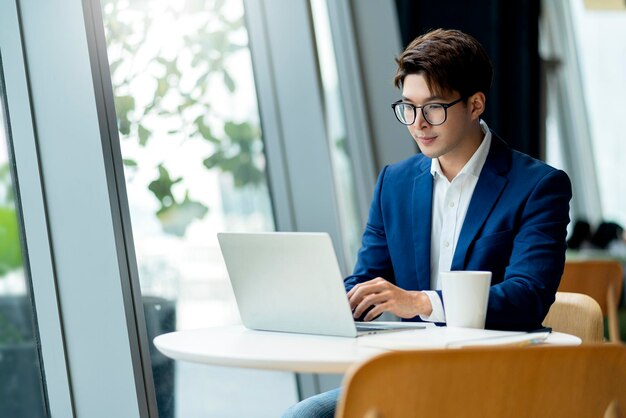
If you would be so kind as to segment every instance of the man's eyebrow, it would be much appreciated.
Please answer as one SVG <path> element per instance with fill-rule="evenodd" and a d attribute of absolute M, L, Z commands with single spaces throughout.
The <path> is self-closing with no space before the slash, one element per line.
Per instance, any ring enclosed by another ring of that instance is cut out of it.
<path fill-rule="evenodd" d="M 424 102 L 429 102 L 437 100 L 439 101 L 443 100 L 443 97 L 435 95 L 433 96 L 431 96 L 425 99 Z M 414 102 L 411 99 L 403 95 L 402 98 L 403 102 L 405 100 L 410 102 Z"/>

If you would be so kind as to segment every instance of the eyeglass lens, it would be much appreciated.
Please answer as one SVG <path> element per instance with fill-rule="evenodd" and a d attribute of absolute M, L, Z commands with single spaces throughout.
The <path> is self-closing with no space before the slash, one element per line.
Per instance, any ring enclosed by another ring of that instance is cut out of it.
<path fill-rule="evenodd" d="M 421 108 L 424 119 L 431 125 L 438 125 L 443 123 L 446 118 L 446 112 L 444 107 L 439 104 L 429 104 Z M 395 107 L 395 111 L 398 118 L 403 124 L 409 125 L 415 122 L 416 116 L 416 108 L 409 104 L 400 103 Z"/>

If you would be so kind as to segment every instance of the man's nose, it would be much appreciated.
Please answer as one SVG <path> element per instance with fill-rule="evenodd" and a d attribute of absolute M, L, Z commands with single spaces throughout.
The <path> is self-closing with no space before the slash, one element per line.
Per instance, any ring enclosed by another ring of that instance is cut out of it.
<path fill-rule="evenodd" d="M 414 121 L 412 125 L 410 125 L 420 129 L 427 127 L 430 125 L 426 119 L 424 117 L 424 113 L 423 115 L 422 109 L 416 109 L 416 116 Z"/>

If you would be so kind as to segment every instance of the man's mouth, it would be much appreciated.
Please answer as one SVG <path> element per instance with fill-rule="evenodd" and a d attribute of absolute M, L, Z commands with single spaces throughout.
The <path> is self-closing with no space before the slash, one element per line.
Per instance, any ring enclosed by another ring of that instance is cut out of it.
<path fill-rule="evenodd" d="M 419 142 L 420 143 L 426 145 L 430 144 L 436 140 L 434 139 L 438 138 L 435 136 L 417 136 L 415 137 Z"/>

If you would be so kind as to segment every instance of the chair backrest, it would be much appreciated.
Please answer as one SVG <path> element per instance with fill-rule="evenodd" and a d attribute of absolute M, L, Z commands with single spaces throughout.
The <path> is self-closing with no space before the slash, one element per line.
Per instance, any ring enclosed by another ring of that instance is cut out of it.
<path fill-rule="evenodd" d="M 555 331 L 571 334 L 581 338 L 583 343 L 595 343 L 602 342 L 604 333 L 602 310 L 597 302 L 590 296 L 578 293 L 556 292 L 556 299 L 543 322 L 543 326 L 550 327 Z"/>
<path fill-rule="evenodd" d="M 590 296 L 596 300 L 602 309 L 603 315 L 608 317 L 609 334 L 611 341 L 616 342 L 620 341 L 617 308 L 623 285 L 623 271 L 620 262 L 615 260 L 578 260 L 574 261 L 567 261 L 558 291 L 561 292 L 572 292 L 586 294 Z"/>
<path fill-rule="evenodd" d="M 619 261 L 613 260 L 577 260 L 566 262 L 560 285 L 558 290 L 564 292 L 571 292 L 587 294 L 595 299 L 600 306 L 604 315 L 607 316 L 607 306 L 608 304 L 607 293 L 610 287 L 613 287 L 617 299 L 621 293 L 623 282 L 623 274 L 622 267 Z"/>
<path fill-rule="evenodd" d="M 553 418 L 619 416 L 626 410 L 626 346 L 610 344 L 590 344 L 577 347 L 524 347 L 472 348 L 439 350 L 401 351 L 384 353 L 354 368 L 347 374 L 335 417 L 341 418 L 470 417 L 549 417 Z"/>

